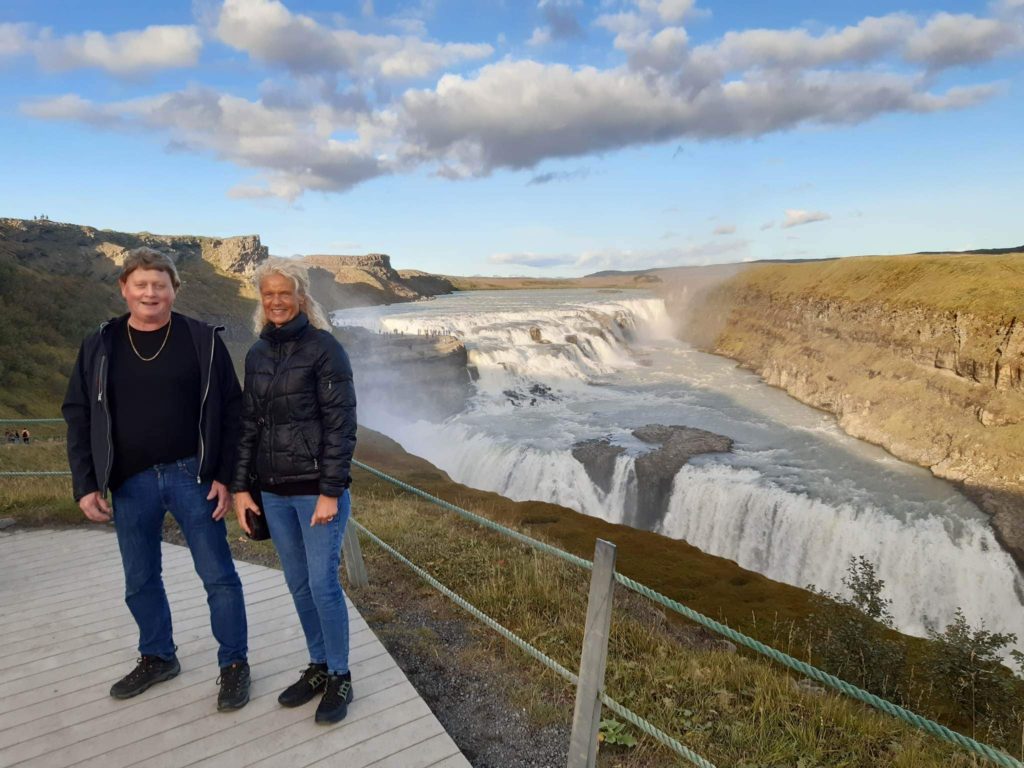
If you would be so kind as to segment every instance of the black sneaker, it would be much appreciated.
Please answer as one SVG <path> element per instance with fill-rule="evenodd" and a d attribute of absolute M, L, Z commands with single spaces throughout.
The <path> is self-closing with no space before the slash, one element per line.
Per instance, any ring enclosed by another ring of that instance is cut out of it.
<path fill-rule="evenodd" d="M 278 702 L 284 707 L 297 707 L 305 704 L 313 699 L 318 694 L 324 691 L 327 683 L 328 675 L 327 665 L 323 663 L 312 663 L 302 672 L 298 681 L 283 691 L 278 698 Z"/>
<path fill-rule="evenodd" d="M 137 665 L 133 670 L 111 687 L 110 695 L 117 699 L 127 699 L 138 695 L 157 683 L 172 679 L 180 673 L 180 666 L 176 657 L 166 660 L 158 656 L 142 655 L 138 660 Z"/>
<path fill-rule="evenodd" d="M 346 717 L 348 705 L 353 699 L 353 695 L 350 672 L 343 675 L 333 674 L 328 675 L 325 692 L 315 714 L 315 722 L 323 724 L 337 723 Z"/>
<path fill-rule="evenodd" d="M 219 711 L 237 710 L 245 706 L 249 702 L 250 670 L 247 661 L 238 661 L 222 668 L 217 682 L 220 686 L 217 703 L 217 707 Z"/>

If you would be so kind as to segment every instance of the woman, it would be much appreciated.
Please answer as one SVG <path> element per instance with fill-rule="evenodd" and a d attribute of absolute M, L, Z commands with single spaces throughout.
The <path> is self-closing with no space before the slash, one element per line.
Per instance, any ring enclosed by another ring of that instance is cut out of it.
<path fill-rule="evenodd" d="M 348 613 L 338 575 L 343 534 L 350 512 L 350 465 L 356 441 L 356 404 L 350 364 L 344 349 L 333 336 L 323 310 L 309 294 L 308 275 L 300 265 L 276 258 L 259 267 L 255 279 L 261 299 L 253 320 L 259 337 L 246 356 L 242 433 L 232 488 L 237 519 L 247 533 L 246 509 L 265 515 L 306 640 L 311 662 L 298 681 L 280 694 L 278 703 L 288 707 L 300 706 L 323 693 L 314 719 L 319 723 L 336 723 L 344 718 L 353 695 L 348 663 L 349 645 Z M 258 508 L 249 491 L 256 480 L 262 489 L 263 510 Z"/>

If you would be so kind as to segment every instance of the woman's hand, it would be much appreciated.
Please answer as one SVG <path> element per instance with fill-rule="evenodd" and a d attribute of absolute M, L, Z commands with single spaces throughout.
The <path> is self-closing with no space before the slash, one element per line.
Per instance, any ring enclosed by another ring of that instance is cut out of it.
<path fill-rule="evenodd" d="M 318 498 L 311 522 L 311 527 L 318 525 L 331 523 L 338 513 L 338 497 L 334 497 L 326 496 L 321 494 Z"/>
<path fill-rule="evenodd" d="M 248 491 L 241 491 L 234 494 L 234 508 L 238 522 L 240 526 L 246 534 L 251 536 L 252 532 L 248 525 L 246 518 L 246 509 L 252 510 L 256 515 L 261 515 L 262 511 L 255 503 L 251 495 Z"/>

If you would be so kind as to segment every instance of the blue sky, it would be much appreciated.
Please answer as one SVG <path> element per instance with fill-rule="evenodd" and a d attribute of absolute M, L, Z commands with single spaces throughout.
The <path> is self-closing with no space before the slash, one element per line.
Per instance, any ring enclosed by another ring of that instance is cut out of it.
<path fill-rule="evenodd" d="M 579 275 L 605 269 L 1019 245 L 1024 242 L 1021 193 L 1024 176 L 1024 0 L 988 2 L 694 2 L 690 0 L 541 0 L 531 3 L 508 0 L 325 3 L 317 0 L 213 0 L 71 4 L 54 0 L 6 0 L 0 8 L 0 155 L 6 183 L 0 187 L 0 216 L 49 218 L 116 230 L 223 236 L 258 233 L 274 255 L 385 252 L 396 266 L 453 274 Z"/>

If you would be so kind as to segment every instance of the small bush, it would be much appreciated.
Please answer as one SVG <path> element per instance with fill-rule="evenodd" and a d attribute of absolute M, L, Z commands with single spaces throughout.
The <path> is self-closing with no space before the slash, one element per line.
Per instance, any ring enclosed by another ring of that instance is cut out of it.
<path fill-rule="evenodd" d="M 816 606 L 808 621 L 814 651 L 823 669 L 880 696 L 901 701 L 905 699 L 905 685 L 906 653 L 903 645 L 891 639 L 886 632 L 894 627 L 890 610 L 891 600 L 881 597 L 886 583 L 877 577 L 874 564 L 864 557 L 851 557 L 843 583 L 851 593 L 850 598 L 819 590 L 812 585 L 807 587 L 816 597 Z"/>
<path fill-rule="evenodd" d="M 1024 710 L 1024 703 L 1020 698 L 1020 685 L 1002 662 L 1001 653 L 1018 639 L 1015 634 L 992 632 L 985 629 L 984 622 L 977 630 L 968 623 L 962 611 L 958 608 L 952 621 L 941 633 L 933 626 L 928 627 L 929 638 L 933 641 L 926 655 L 923 676 L 957 708 L 957 714 L 971 722 L 976 731 L 980 722 L 985 722 L 988 729 L 999 729 L 1001 720 L 1013 721 L 1013 714 Z"/>

